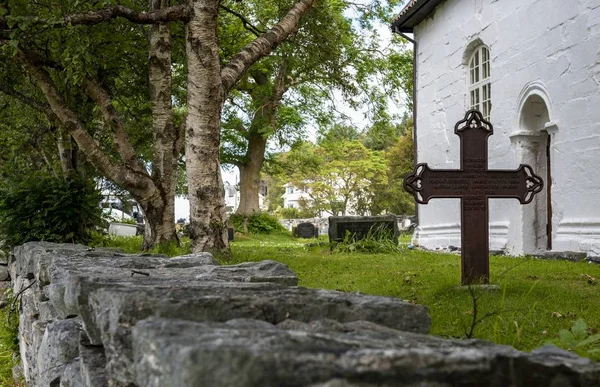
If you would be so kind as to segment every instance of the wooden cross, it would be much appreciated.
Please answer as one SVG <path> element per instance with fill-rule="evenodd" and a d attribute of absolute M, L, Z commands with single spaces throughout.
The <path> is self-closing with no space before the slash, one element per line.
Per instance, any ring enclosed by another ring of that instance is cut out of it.
<path fill-rule="evenodd" d="M 461 198 L 461 263 L 462 271 L 461 280 L 463 285 L 479 283 L 489 283 L 489 245 L 488 222 L 488 198 L 516 198 L 523 204 L 530 203 L 536 193 L 543 189 L 543 180 L 533 173 L 531 166 L 522 164 L 515 170 L 488 170 L 488 137 L 493 134 L 492 124 L 483 119 L 482 114 L 476 110 L 471 110 L 466 113 L 465 118 L 455 124 L 455 132 L 460 138 L 460 170 L 431 170 L 426 163 L 417 164 L 413 173 L 405 177 L 403 185 L 405 189 L 412 194 L 418 203 L 426 205 L 431 198 Z"/>

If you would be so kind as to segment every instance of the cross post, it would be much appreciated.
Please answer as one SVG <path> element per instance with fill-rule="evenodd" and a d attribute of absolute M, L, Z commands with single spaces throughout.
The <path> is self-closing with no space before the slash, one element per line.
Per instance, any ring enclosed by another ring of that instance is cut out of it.
<path fill-rule="evenodd" d="M 476 110 L 469 110 L 463 119 L 455 124 L 455 133 L 460 139 L 460 170 L 430 169 L 426 162 L 417 164 L 413 173 L 405 177 L 403 184 L 405 189 L 414 196 L 416 203 L 427 204 L 431 198 L 461 198 L 461 281 L 463 285 L 489 283 L 489 238 L 488 225 L 489 221 L 488 198 L 516 198 L 523 204 L 531 203 L 535 194 L 543 190 L 543 180 L 535 174 L 529 165 L 522 164 L 515 170 L 488 170 L 488 137 L 493 134 L 492 124 L 484 120 L 482 114 Z"/>

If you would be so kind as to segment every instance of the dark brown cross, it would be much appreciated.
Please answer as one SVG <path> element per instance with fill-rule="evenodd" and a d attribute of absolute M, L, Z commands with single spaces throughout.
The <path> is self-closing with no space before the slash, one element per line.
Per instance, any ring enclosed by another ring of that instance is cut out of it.
<path fill-rule="evenodd" d="M 515 170 L 488 170 L 488 137 L 493 134 L 493 126 L 482 118 L 482 114 L 476 110 L 471 110 L 466 113 L 465 118 L 455 124 L 455 132 L 460 138 L 460 170 L 431 170 L 426 163 L 417 164 L 413 173 L 404 178 L 404 189 L 413 194 L 417 203 L 426 204 L 432 198 L 461 198 L 461 242 L 462 284 L 489 283 L 489 244 L 488 221 L 488 198 L 517 198 L 522 205 L 531 202 L 535 194 L 543 189 L 543 180 L 533 173 L 531 166 L 522 164 Z"/>

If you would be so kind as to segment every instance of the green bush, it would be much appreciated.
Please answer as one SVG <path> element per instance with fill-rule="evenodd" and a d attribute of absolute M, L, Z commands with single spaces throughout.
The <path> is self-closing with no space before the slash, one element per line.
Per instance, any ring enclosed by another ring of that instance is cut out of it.
<path fill-rule="evenodd" d="M 235 214 L 231 215 L 230 220 L 237 232 L 241 232 L 253 234 L 269 234 L 276 231 L 284 231 L 285 229 L 279 222 L 277 218 L 265 212 L 256 212 L 249 215 L 245 215 Z"/>
<path fill-rule="evenodd" d="M 102 225 L 101 210 L 98 204 L 102 197 L 92 181 L 76 177 L 68 179 L 39 174 L 24 177 L 21 181 L 4 182 L 0 189 L 0 237 L 4 239 L 9 246 L 19 245 L 29 241 L 40 241 L 82 243 L 88 243 L 91 237 L 90 232 L 97 226 Z"/>

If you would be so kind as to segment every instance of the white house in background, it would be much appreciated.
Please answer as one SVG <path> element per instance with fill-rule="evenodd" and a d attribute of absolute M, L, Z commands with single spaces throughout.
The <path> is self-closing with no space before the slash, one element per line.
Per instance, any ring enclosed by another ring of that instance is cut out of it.
<path fill-rule="evenodd" d="M 237 209 L 239 205 L 240 201 L 240 193 L 237 186 L 225 181 L 224 184 L 224 194 L 226 210 L 227 213 L 234 213 Z M 267 204 L 264 196 L 262 192 L 259 192 L 259 207 L 261 211 L 267 211 Z"/>
<path fill-rule="evenodd" d="M 289 183 L 284 184 L 285 191 L 282 196 L 284 201 L 283 208 L 300 208 L 302 201 L 310 202 L 312 200 L 309 195 L 304 188 L 299 188 Z"/>
<path fill-rule="evenodd" d="M 284 184 L 285 192 L 282 196 L 284 201 L 283 208 L 301 208 L 301 204 L 303 201 L 309 203 L 313 200 L 312 199 L 308 191 L 308 188 L 303 187 L 299 188 L 289 183 Z M 355 208 L 351 202 L 349 202 L 346 211 L 346 215 L 351 216 L 356 214 Z M 321 217 L 330 216 L 334 215 L 328 211 L 323 211 L 320 215 Z"/>
<path fill-rule="evenodd" d="M 434 169 L 459 169 L 459 137 L 453 133 L 455 123 L 464 117 L 466 110 L 476 107 L 494 125 L 494 133 L 489 139 L 489 169 L 516 169 L 521 163 L 530 165 L 545 181 L 545 188 L 530 205 L 520 205 L 516 199 L 490 199 L 490 247 L 514 254 L 539 253 L 550 250 L 587 252 L 594 256 L 600 254 L 600 78 L 600 0 L 411 0 L 393 22 L 392 29 L 398 33 L 412 33 L 415 43 L 415 137 L 418 162 L 426 162 Z M 420 245 L 430 248 L 448 245 L 460 245 L 460 207 L 458 199 L 437 199 L 418 207 L 419 225 L 415 239 Z"/>

